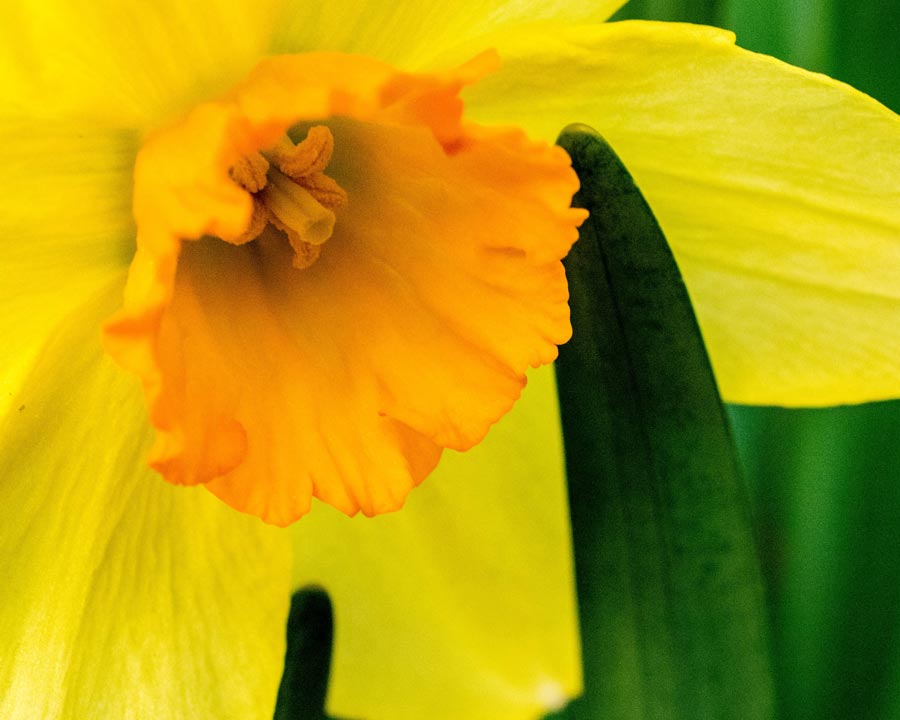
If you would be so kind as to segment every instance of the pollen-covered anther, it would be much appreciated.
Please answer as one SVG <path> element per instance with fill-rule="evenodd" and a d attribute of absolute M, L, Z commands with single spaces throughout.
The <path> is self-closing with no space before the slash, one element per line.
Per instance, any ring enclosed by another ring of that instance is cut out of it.
<path fill-rule="evenodd" d="M 269 223 L 285 234 L 294 252 L 293 266 L 300 269 L 311 266 L 321 254 L 321 245 L 331 237 L 336 219 L 333 211 L 347 203 L 348 195 L 339 184 L 323 172 L 332 158 L 334 140 L 330 130 L 324 126 L 312 127 L 303 141 L 295 145 L 285 134 L 271 149 L 242 157 L 228 170 L 232 180 L 253 197 L 253 210 L 246 229 L 236 238 L 222 238 L 233 244 L 243 244 L 257 238 Z"/>
<path fill-rule="evenodd" d="M 341 207 L 347 203 L 348 196 L 345 190 L 332 178 L 323 173 L 317 172 L 297 180 L 320 204 L 329 209 L 333 210 Z"/>
<path fill-rule="evenodd" d="M 298 179 L 317 173 L 322 173 L 330 162 L 334 148 L 334 139 L 330 130 L 325 126 L 313 126 L 308 132 L 306 138 L 299 143 L 295 144 L 287 136 L 283 136 L 275 146 L 266 153 L 270 161 L 279 167 L 283 173 L 294 179 Z"/>
<path fill-rule="evenodd" d="M 229 170 L 230 177 L 241 187 L 251 193 L 256 193 L 263 189 L 267 183 L 267 173 L 270 167 L 269 163 L 261 153 L 254 153 L 247 156 L 242 156 Z"/>

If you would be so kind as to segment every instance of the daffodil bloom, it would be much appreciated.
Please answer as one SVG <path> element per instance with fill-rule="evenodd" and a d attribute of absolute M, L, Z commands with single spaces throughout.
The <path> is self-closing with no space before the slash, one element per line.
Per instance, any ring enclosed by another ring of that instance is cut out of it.
<path fill-rule="evenodd" d="M 21 0 L 7 8 L 0 51 L 2 134 L 2 461 L 0 465 L 0 716 L 12 718 L 270 718 L 280 675 L 288 591 L 309 578 L 323 582 L 335 596 L 338 628 L 331 710 L 335 715 L 374 718 L 527 718 L 579 691 L 563 487 L 551 381 L 539 375 L 518 413 L 468 456 L 452 457 L 395 516 L 353 522 L 321 505 L 287 531 L 258 521 L 287 525 L 308 511 L 313 495 L 347 513 L 395 510 L 446 449 L 474 446 L 520 393 L 525 368 L 549 362 L 569 331 L 560 264 L 582 216 L 566 207 L 577 184 L 561 152 L 546 144 L 571 120 L 597 126 L 622 156 L 655 210 L 686 276 L 724 397 L 745 403 L 830 404 L 900 396 L 897 277 L 899 208 L 898 118 L 877 103 L 841 84 L 735 48 L 731 34 L 708 28 L 642 22 L 601 24 L 622 2 L 354 3 L 319 5 L 278 0 L 86 4 Z"/>

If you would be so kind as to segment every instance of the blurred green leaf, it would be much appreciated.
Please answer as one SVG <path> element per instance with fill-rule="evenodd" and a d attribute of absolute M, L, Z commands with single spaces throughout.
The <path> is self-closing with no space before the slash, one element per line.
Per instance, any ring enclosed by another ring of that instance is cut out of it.
<path fill-rule="evenodd" d="M 759 514 L 767 519 L 763 527 L 767 577 L 772 591 L 778 653 L 776 657 L 785 717 L 812 720 L 826 717 L 879 719 L 900 717 L 896 685 L 900 679 L 900 527 L 897 520 L 900 513 L 900 444 L 900 403 L 894 402 L 821 410 L 787 410 L 771 408 L 732 408 L 747 469 L 755 483 Z"/>
<path fill-rule="evenodd" d="M 589 127 L 568 127 L 558 141 L 570 154 L 583 186 L 573 203 L 592 212 L 567 260 L 574 339 L 561 348 L 557 368 L 568 476 L 585 678 L 585 694 L 563 714 L 571 718 L 752 720 L 774 717 L 764 599 L 745 490 L 738 474 L 731 437 L 696 321 L 678 269 L 652 213 L 614 152 Z"/>
<path fill-rule="evenodd" d="M 900 112 L 900 22 L 900 3 L 896 0 L 829 0 L 834 4 L 833 19 L 829 26 L 832 52 L 828 58 L 827 70 L 836 77 L 871 95 L 896 111 Z"/>
<path fill-rule="evenodd" d="M 900 110 L 900 78 L 896 70 L 900 57 L 900 3 L 896 0 L 632 0 L 623 6 L 613 19 L 643 19 L 686 22 L 715 25 L 736 32 L 739 46 L 768 54 L 809 70 L 826 73 L 871 95 L 896 111 Z"/>
<path fill-rule="evenodd" d="M 277 698 L 274 720 L 327 720 L 324 709 L 329 679 L 333 638 L 333 621 L 331 603 L 326 591 L 316 588 L 307 588 L 293 594 L 287 627 L 287 644 L 284 672 Z"/>
<path fill-rule="evenodd" d="M 821 718 L 861 718 L 877 720 L 900 718 L 900 443 L 900 402 L 827 409 L 731 408 L 736 433 L 756 502 L 766 575 L 771 595 L 776 672 L 783 717 L 810 720 Z M 825 72 L 868 93 L 895 110 L 900 110 L 900 77 L 895 70 L 900 56 L 900 1 L 885 0 L 727 0 L 724 24 L 737 32 L 741 46 L 767 52 L 811 70 Z"/>
<path fill-rule="evenodd" d="M 719 8 L 722 3 L 718 0 L 629 0 L 616 14 L 612 20 L 637 19 L 651 19 L 665 21 L 677 21 L 710 24 L 715 22 Z"/>

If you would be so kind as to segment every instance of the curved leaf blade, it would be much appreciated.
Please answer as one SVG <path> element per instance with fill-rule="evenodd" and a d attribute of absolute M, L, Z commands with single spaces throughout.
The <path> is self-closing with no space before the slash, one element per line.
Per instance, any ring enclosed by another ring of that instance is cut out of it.
<path fill-rule="evenodd" d="M 592 213 L 567 260 L 574 339 L 560 350 L 557 371 L 567 463 L 586 691 L 567 713 L 576 718 L 764 720 L 775 716 L 763 588 L 750 520 L 748 497 L 738 470 L 732 439 L 699 330 L 680 274 L 659 226 L 627 171 L 607 144 L 590 127 L 575 126 L 565 129 L 557 142 L 570 154 L 583 186 L 573 202 Z"/>

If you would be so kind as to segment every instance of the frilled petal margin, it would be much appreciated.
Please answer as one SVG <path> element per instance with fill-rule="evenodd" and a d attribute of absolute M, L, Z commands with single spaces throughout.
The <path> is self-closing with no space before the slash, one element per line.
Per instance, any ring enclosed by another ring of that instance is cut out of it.
<path fill-rule="evenodd" d="M 0 716 L 14 720 L 149 717 L 249 720 L 270 719 L 283 659 L 291 554 L 284 535 L 232 510 L 201 490 L 179 488 L 160 482 L 143 466 L 148 442 L 142 400 L 134 379 L 122 373 L 103 353 L 97 326 L 115 307 L 121 294 L 121 279 L 88 304 L 78 308 L 45 347 L 0 428 L 0 658 Z"/>
<path fill-rule="evenodd" d="M 370 519 L 348 518 L 328 508 L 318 508 L 291 528 L 295 544 L 295 586 L 320 583 L 333 597 L 336 623 L 335 649 L 328 703 L 330 716 L 376 720 L 457 720 L 464 719 L 521 720 L 543 716 L 580 692 L 580 669 L 567 505 L 558 414 L 552 369 L 534 370 L 520 402 L 496 426 L 482 444 L 465 454 L 447 453 L 435 473 L 410 498 L 401 512 Z"/>
<path fill-rule="evenodd" d="M 181 123 L 149 140 L 138 157 L 135 189 L 138 247 L 126 288 L 124 308 L 107 327 L 107 346 L 120 363 L 141 376 L 158 436 L 151 462 L 171 483 L 201 483 L 235 507 L 277 524 L 288 524 L 307 511 L 313 495 L 347 512 L 379 513 L 399 508 L 409 490 L 435 466 L 443 446 L 462 450 L 476 444 L 519 395 L 527 368 L 550 362 L 570 333 L 565 275 L 560 261 L 576 237 L 582 214 L 567 207 L 578 182 L 562 150 L 529 140 L 517 130 L 490 130 L 462 123 L 458 91 L 494 65 L 489 55 L 444 75 L 409 76 L 366 58 L 328 53 L 267 59 L 225 100 L 200 106 Z M 289 243 L 270 234 L 239 247 L 205 235 L 236 237 L 249 222 L 251 197 L 228 178 L 228 169 L 244 154 L 269 147 L 298 121 L 326 122 L 335 138 L 335 154 L 329 170 L 350 196 L 317 262 L 301 272 L 292 267 Z"/>
<path fill-rule="evenodd" d="M 729 401 L 756 404 L 821 405 L 856 402 L 900 396 L 900 165 L 900 119 L 876 101 L 838 82 L 735 47 L 732 34 L 706 27 L 631 21 L 590 28 L 544 27 L 540 34 L 518 30 L 492 39 L 504 59 L 504 71 L 469 90 L 466 101 L 474 117 L 486 123 L 518 120 L 538 136 L 553 137 L 566 122 L 581 121 L 598 128 L 624 160 L 654 210 L 674 250 L 692 297 L 723 395 Z"/>

